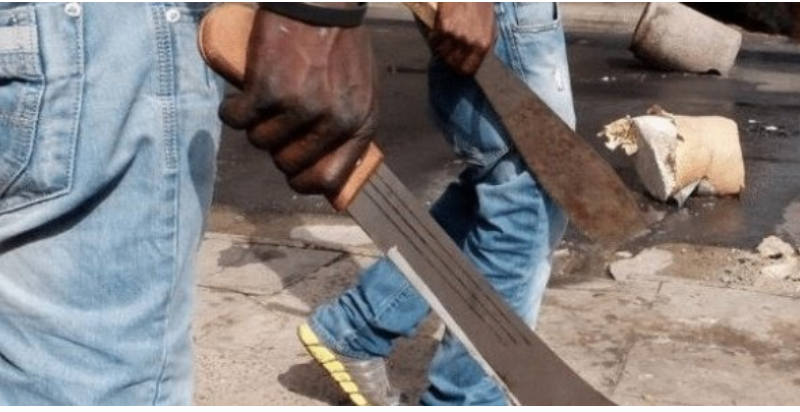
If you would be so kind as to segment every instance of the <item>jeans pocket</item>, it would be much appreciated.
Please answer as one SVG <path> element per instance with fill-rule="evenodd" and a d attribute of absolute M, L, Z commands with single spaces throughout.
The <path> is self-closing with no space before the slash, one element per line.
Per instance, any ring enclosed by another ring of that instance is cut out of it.
<path fill-rule="evenodd" d="M 40 123 L 47 117 L 42 114 L 46 86 L 40 30 L 37 25 L 35 5 L 24 5 L 0 11 L 0 213 L 8 212 L 62 193 L 69 185 L 71 175 L 71 151 L 72 143 L 56 133 L 52 133 Z M 63 121 L 57 116 L 52 116 L 54 122 Z"/>
<path fill-rule="evenodd" d="M 574 127 L 575 121 L 565 40 L 558 5 L 554 3 L 500 3 L 500 32 L 498 54 L 505 63 L 552 109 L 568 124 Z"/>
<path fill-rule="evenodd" d="M 522 3 L 513 3 L 515 20 L 513 30 L 519 32 L 535 33 L 552 30 L 560 24 L 560 15 L 557 3 L 545 2 L 524 2 Z"/>

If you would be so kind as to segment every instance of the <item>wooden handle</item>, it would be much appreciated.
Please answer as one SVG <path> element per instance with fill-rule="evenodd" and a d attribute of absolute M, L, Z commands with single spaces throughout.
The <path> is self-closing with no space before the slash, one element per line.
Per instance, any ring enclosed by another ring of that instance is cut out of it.
<path fill-rule="evenodd" d="M 198 42 L 201 55 L 210 68 L 219 74 L 234 86 L 241 87 L 244 80 L 248 45 L 250 35 L 257 10 L 251 6 L 239 3 L 224 3 L 215 7 L 204 16 L 199 27 Z M 336 210 L 341 211 L 345 210 L 367 181 L 382 163 L 383 154 L 375 144 L 371 143 L 353 171 L 338 193 L 327 197 L 329 201 Z"/>
<path fill-rule="evenodd" d="M 403 5 L 409 9 L 414 15 L 418 19 L 425 25 L 428 30 L 433 29 L 435 20 L 436 10 L 436 3 L 424 2 L 403 2 Z"/>
<path fill-rule="evenodd" d="M 241 87 L 245 74 L 246 61 L 249 38 L 252 30 L 256 12 L 255 8 L 244 4 L 236 3 L 224 3 L 211 9 L 202 19 L 199 27 L 198 44 L 201 55 L 210 68 L 219 74 L 234 86 Z"/>

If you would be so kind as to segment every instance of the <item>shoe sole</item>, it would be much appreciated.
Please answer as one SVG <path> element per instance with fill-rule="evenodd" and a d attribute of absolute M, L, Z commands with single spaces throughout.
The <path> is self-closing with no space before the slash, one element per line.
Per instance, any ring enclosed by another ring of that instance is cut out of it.
<path fill-rule="evenodd" d="M 317 336 L 307 324 L 302 324 L 297 331 L 299 339 L 308 353 L 327 371 L 329 375 L 348 396 L 351 401 L 357 406 L 370 406 L 369 402 L 361 392 L 343 363 L 339 361 L 335 353 L 323 345 Z"/>

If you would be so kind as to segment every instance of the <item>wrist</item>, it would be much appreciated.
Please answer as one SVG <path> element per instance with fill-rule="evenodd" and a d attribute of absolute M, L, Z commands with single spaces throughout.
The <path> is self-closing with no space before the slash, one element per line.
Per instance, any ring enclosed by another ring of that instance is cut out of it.
<path fill-rule="evenodd" d="M 346 2 L 324 3 L 290 2 L 261 2 L 258 7 L 276 14 L 314 26 L 335 27 L 356 27 L 362 25 L 366 12 L 367 6 L 367 2 Z"/>

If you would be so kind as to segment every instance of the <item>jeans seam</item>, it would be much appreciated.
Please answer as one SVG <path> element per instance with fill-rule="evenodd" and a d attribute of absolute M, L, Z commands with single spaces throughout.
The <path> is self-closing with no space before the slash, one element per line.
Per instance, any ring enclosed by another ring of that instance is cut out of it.
<path fill-rule="evenodd" d="M 175 63 L 173 57 L 175 51 L 172 42 L 172 37 L 169 25 L 163 20 L 164 10 L 164 5 L 157 5 L 152 9 L 156 27 L 156 46 L 158 59 L 157 63 L 158 67 L 157 72 L 158 78 L 157 95 L 164 118 L 165 160 L 167 168 L 174 171 L 177 167 L 177 140 L 176 135 L 177 125 L 175 88 Z"/>
<path fill-rule="evenodd" d="M 317 337 L 324 345 L 338 354 L 357 359 L 366 359 L 367 357 L 363 356 L 363 353 L 359 354 L 349 349 L 348 344 L 342 343 L 351 340 L 351 336 L 358 336 L 358 331 L 353 331 L 343 336 L 339 339 L 327 332 L 325 328 L 320 327 L 315 318 L 312 317 L 308 325 L 317 336 Z"/>
<path fill-rule="evenodd" d="M 66 184 L 65 188 L 58 192 L 59 194 L 64 191 L 69 191 L 73 188 L 79 133 L 79 121 L 80 115 L 83 105 L 83 92 L 85 84 L 85 53 L 83 33 L 84 33 L 84 20 L 82 14 L 76 21 L 77 46 L 75 61 L 78 72 L 75 96 L 73 104 L 73 113 L 75 114 L 71 132 L 72 136 L 72 145 L 70 149 L 70 164 L 66 171 L 67 175 Z"/>
<path fill-rule="evenodd" d="M 163 137 L 165 163 L 168 170 L 177 170 L 176 148 L 174 146 L 176 138 L 175 133 L 175 108 L 176 100 L 174 96 L 174 62 L 172 58 L 171 36 L 169 28 L 163 19 L 165 12 L 163 5 L 155 4 L 151 9 L 151 14 L 155 27 L 157 66 L 157 96 L 161 106 L 161 112 L 164 122 Z M 168 333 L 173 300 L 178 281 L 178 263 L 177 259 L 179 236 L 176 222 L 179 205 L 179 197 L 176 193 L 172 203 L 171 217 L 173 221 L 169 223 L 172 229 L 171 250 L 173 276 L 166 302 L 162 340 L 162 359 L 154 389 L 153 405 L 158 404 L 158 400 L 161 396 L 162 384 L 169 360 L 168 351 Z M 179 179 L 179 176 L 168 174 L 165 177 L 168 186 L 167 191 L 174 190 L 176 182 L 170 180 Z"/>
<path fill-rule="evenodd" d="M 521 61 L 518 43 L 516 38 L 513 34 L 513 30 L 509 27 L 504 27 L 503 32 L 507 39 L 507 43 L 509 44 L 509 59 L 513 66 L 513 70 L 517 73 L 521 73 L 522 63 Z"/>
<path fill-rule="evenodd" d="M 400 305 L 401 298 L 408 296 L 409 290 L 411 286 L 408 282 L 404 282 L 403 287 L 398 290 L 394 293 L 386 300 L 387 304 L 382 305 L 380 309 L 376 314 L 374 318 L 379 321 L 386 313 L 389 313 L 395 309 L 396 307 Z"/>

